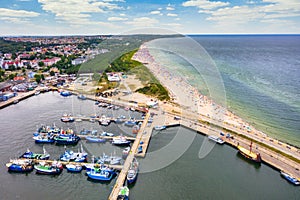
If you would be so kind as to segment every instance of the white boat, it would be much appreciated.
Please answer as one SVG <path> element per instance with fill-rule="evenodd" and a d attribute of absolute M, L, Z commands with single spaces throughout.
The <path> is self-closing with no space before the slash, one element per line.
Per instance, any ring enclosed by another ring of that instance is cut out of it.
<path fill-rule="evenodd" d="M 122 152 L 122 154 L 125 158 L 129 153 L 130 151 L 130 147 L 126 147 Z"/>
<path fill-rule="evenodd" d="M 129 145 L 131 142 L 127 140 L 124 136 L 119 136 L 121 137 L 113 138 L 112 144 L 117 145 Z"/>
<path fill-rule="evenodd" d="M 99 120 L 99 124 L 103 126 L 108 126 L 110 124 L 111 120 L 104 115 L 103 114 Z"/>
<path fill-rule="evenodd" d="M 281 171 L 280 174 L 281 172 L 281 176 L 291 183 L 295 185 L 300 185 L 300 180 L 299 180 L 291 175 L 285 172 Z"/>
<path fill-rule="evenodd" d="M 102 131 L 101 136 L 110 136 L 111 137 L 115 135 L 112 133 L 107 132 L 103 132 Z"/>
<path fill-rule="evenodd" d="M 126 186 L 122 186 L 124 187 L 120 187 L 120 190 L 118 195 L 117 200 L 128 200 L 129 198 L 129 188 Z"/>
<path fill-rule="evenodd" d="M 130 184 L 134 183 L 136 181 L 139 169 L 139 164 L 136 158 L 134 158 L 132 162 L 129 171 L 128 169 L 127 178 L 127 183 Z"/>
<path fill-rule="evenodd" d="M 166 126 L 155 126 L 154 129 L 160 131 L 158 130 L 162 130 L 166 129 Z"/>
<path fill-rule="evenodd" d="M 219 144 L 223 144 L 226 142 L 220 138 L 216 136 L 211 135 L 207 137 L 209 138 L 207 139 L 209 139 Z"/>

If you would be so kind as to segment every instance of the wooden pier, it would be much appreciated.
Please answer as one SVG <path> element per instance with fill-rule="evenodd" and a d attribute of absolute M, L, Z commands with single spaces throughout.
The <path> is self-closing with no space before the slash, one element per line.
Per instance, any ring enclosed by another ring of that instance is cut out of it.
<path fill-rule="evenodd" d="M 116 200 L 118 196 L 120 189 L 120 187 L 122 187 L 126 179 L 127 174 L 133 160 L 137 152 L 144 130 L 147 125 L 150 115 L 148 112 L 143 123 L 132 146 L 130 152 L 127 157 L 123 166 L 123 168 L 119 174 L 116 182 L 110 195 L 108 199 L 111 200 Z"/>

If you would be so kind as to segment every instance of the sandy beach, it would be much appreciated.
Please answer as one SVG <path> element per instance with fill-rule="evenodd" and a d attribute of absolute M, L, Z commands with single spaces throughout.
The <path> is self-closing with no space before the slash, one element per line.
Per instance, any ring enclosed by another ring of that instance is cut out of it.
<path fill-rule="evenodd" d="M 194 118 L 213 123 L 221 127 L 225 127 L 243 134 L 258 141 L 280 150 L 299 159 L 300 159 L 300 150 L 296 147 L 289 145 L 270 137 L 265 133 L 256 129 L 244 120 L 227 109 L 221 106 L 206 96 L 200 93 L 197 89 L 193 87 L 186 81 L 184 77 L 179 77 L 175 75 L 165 67 L 160 65 L 149 52 L 147 48 L 147 43 L 144 43 L 133 57 L 133 59 L 145 64 L 145 65 L 169 91 L 173 104 L 165 104 L 161 103 L 161 106 L 166 107 L 168 106 L 172 109 L 180 109 L 183 116 L 184 115 L 193 115 Z"/>

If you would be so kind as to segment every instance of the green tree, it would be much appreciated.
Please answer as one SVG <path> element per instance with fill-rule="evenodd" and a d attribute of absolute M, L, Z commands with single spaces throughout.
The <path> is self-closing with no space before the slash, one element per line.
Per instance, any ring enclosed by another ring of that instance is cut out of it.
<path fill-rule="evenodd" d="M 41 75 L 39 74 L 35 74 L 34 77 L 36 82 L 39 83 L 41 82 Z"/>
<path fill-rule="evenodd" d="M 45 65 L 44 62 L 40 61 L 39 63 L 38 61 L 38 66 L 41 67 L 43 67 Z"/>
<path fill-rule="evenodd" d="M 55 74 L 55 72 L 54 71 L 50 71 L 50 76 L 54 76 Z"/>

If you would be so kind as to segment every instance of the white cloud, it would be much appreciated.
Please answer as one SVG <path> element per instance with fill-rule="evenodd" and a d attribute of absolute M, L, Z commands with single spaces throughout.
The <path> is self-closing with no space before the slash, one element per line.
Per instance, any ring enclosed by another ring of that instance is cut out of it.
<path fill-rule="evenodd" d="M 168 13 L 167 16 L 173 17 L 177 17 L 179 15 L 172 13 Z"/>
<path fill-rule="evenodd" d="M 166 10 L 173 11 L 171 10 L 176 10 L 174 9 L 176 8 L 170 6 L 166 7 Z"/>
<path fill-rule="evenodd" d="M 158 20 L 152 18 L 146 17 L 139 17 L 141 18 L 136 18 L 131 21 L 125 22 L 123 23 L 131 25 L 138 27 L 151 27 L 155 25 L 156 24 L 158 24 Z"/>
<path fill-rule="evenodd" d="M 162 8 L 158 8 L 158 10 L 162 10 Z"/>
<path fill-rule="evenodd" d="M 247 4 L 242 6 L 231 6 L 228 2 L 201 0 L 191 0 L 183 3 L 182 6 L 193 6 L 199 8 L 199 13 L 203 13 L 209 15 L 206 20 L 215 22 L 219 25 L 225 26 L 228 25 L 237 25 L 246 24 L 250 22 L 257 22 L 272 23 L 277 21 L 273 19 L 278 19 L 282 22 L 291 22 L 291 19 L 285 19 L 291 17 L 295 17 L 300 16 L 300 3 L 298 3 L 298 0 L 263 0 L 263 4 L 252 1 L 247 1 Z M 250 3 L 252 5 L 246 5 Z"/>
<path fill-rule="evenodd" d="M 199 9 L 210 10 L 222 7 L 227 6 L 231 3 L 227 2 L 217 1 L 201 0 L 191 0 L 189 1 L 184 2 L 181 4 L 185 7 L 198 7 Z"/>
<path fill-rule="evenodd" d="M 91 21 L 91 14 L 96 13 L 104 13 L 112 10 L 123 9 L 123 8 L 114 3 L 109 3 L 114 1 L 109 1 L 85 0 L 38 0 L 42 7 L 42 9 L 48 12 L 54 13 L 57 19 L 58 20 L 62 20 L 67 22 L 73 25 L 84 25 L 84 23 L 91 24 L 99 24 L 106 25 L 106 23 L 97 21 Z"/>
<path fill-rule="evenodd" d="M 155 11 L 151 11 L 150 14 L 157 15 L 163 14 L 158 10 Z"/>
<path fill-rule="evenodd" d="M 110 17 L 106 20 L 111 21 L 124 21 L 128 20 L 128 18 L 116 17 Z"/>
<path fill-rule="evenodd" d="M 30 11 L 20 10 L 15 10 L 3 8 L 0 8 L 0 16 L 13 17 L 18 17 L 22 18 L 27 17 L 36 17 L 40 15 L 39 13 Z"/>
<path fill-rule="evenodd" d="M 119 16 L 124 17 L 127 15 L 123 13 L 122 13 L 120 14 L 119 15 Z"/>
<path fill-rule="evenodd" d="M 24 19 L 25 18 L 11 17 L 0 17 L 0 20 L 5 22 L 7 23 L 22 24 L 28 24 L 29 22 L 26 18 Z"/>

